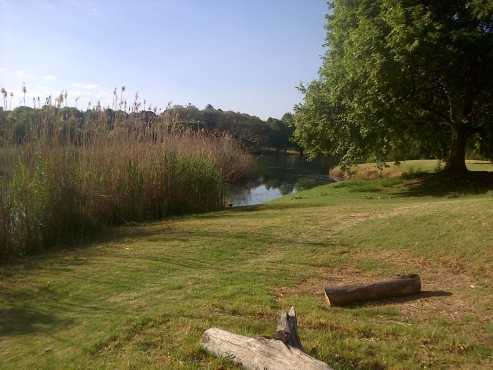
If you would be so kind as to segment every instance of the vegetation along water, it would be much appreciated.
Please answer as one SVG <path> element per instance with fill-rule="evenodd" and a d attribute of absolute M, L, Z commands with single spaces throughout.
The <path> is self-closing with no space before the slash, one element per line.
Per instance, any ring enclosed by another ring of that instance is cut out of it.
<path fill-rule="evenodd" d="M 78 110 L 47 105 L 40 109 L 22 108 L 2 114 L 1 134 L 0 255 L 5 258 L 37 252 L 64 242 L 76 243 L 104 227 L 131 222 L 162 218 L 166 216 L 219 209 L 224 206 L 224 188 L 226 183 L 240 180 L 252 170 L 252 158 L 227 134 L 215 135 L 181 126 L 173 115 L 158 116 L 150 112 L 92 111 L 83 114 Z"/>

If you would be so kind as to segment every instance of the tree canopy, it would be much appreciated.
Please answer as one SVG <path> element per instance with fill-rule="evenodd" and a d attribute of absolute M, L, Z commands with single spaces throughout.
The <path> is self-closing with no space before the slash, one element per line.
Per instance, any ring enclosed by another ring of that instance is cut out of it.
<path fill-rule="evenodd" d="M 225 132 L 229 134 L 239 141 L 242 145 L 251 151 L 256 152 L 260 152 L 266 149 L 273 149 L 277 151 L 292 149 L 298 149 L 297 145 L 291 141 L 293 130 L 291 123 L 292 119 L 292 113 L 285 113 L 281 119 L 270 118 L 263 120 L 259 117 L 247 114 L 219 109 L 215 109 L 212 105 L 208 104 L 203 111 L 192 105 L 184 106 L 179 105 L 171 107 L 161 114 L 172 116 L 174 120 L 184 126 L 195 128 L 203 129 L 214 132 Z"/>
<path fill-rule="evenodd" d="M 493 2 L 489 0 L 334 0 L 329 2 L 329 14 L 327 18 L 327 49 L 318 79 L 301 88 L 305 100 L 295 108 L 295 137 L 311 156 L 324 155 L 335 155 L 345 162 L 368 160 L 401 159 L 414 153 L 447 159 L 447 170 L 454 172 L 465 172 L 465 152 L 467 144 L 474 145 L 482 154 L 491 158 L 493 153 Z"/>

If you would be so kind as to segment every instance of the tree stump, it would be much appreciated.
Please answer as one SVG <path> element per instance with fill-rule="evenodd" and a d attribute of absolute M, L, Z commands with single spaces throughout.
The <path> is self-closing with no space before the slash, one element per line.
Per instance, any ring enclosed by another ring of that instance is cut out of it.
<path fill-rule="evenodd" d="M 296 314 L 294 307 L 291 307 L 290 312 L 281 312 L 278 324 L 277 331 L 274 335 L 275 338 L 282 341 L 285 344 L 294 348 L 297 348 L 303 351 L 303 348 L 298 333 L 297 321 Z"/>

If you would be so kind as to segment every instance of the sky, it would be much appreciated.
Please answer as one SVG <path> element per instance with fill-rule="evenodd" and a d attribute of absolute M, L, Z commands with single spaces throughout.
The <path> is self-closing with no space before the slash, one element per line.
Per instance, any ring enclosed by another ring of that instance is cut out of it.
<path fill-rule="evenodd" d="M 14 92 L 13 105 L 23 104 L 22 86 L 25 82 L 27 92 L 26 105 L 32 105 L 32 98 L 40 96 L 42 100 L 50 94 L 56 96 L 63 90 L 67 90 L 69 104 L 81 108 L 86 108 L 89 101 L 94 105 L 99 99 L 104 106 L 112 104 L 114 88 L 126 87 L 125 97 L 132 102 L 137 92 L 141 101 L 146 100 L 147 105 L 165 107 L 168 103 L 185 105 L 189 103 L 201 108 L 210 103 L 216 108 L 253 114 L 263 118 L 280 117 L 302 99 L 296 88 L 301 82 L 308 82 L 316 78 L 324 49 L 324 23 L 327 6 L 325 0 L 145 0 L 138 1 L 113 0 L 0 0 L 0 87 Z"/>

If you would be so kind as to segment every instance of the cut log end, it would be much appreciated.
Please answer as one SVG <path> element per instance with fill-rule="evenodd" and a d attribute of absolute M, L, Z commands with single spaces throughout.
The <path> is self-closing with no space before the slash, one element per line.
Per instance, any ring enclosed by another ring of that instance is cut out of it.
<path fill-rule="evenodd" d="M 421 279 L 416 273 L 411 275 L 401 275 L 396 278 L 391 280 L 387 280 L 369 284 L 351 285 L 325 288 L 325 295 L 327 303 L 331 306 L 344 306 L 356 303 L 362 303 L 389 298 L 408 296 L 419 294 L 421 291 Z"/>

